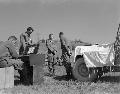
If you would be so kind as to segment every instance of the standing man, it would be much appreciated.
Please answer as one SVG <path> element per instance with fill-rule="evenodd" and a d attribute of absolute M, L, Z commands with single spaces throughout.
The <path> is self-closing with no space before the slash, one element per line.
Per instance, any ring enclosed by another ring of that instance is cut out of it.
<path fill-rule="evenodd" d="M 49 38 L 46 42 L 46 44 L 48 51 L 48 65 L 49 71 L 51 75 L 54 75 L 54 70 L 55 72 L 54 65 L 56 62 L 56 52 L 57 52 L 55 44 L 53 38 L 53 34 L 49 34 Z"/>
<path fill-rule="evenodd" d="M 18 66 L 22 64 L 22 63 L 14 59 L 17 59 L 19 56 L 16 50 L 15 45 L 17 41 L 17 38 L 14 36 L 10 36 L 6 42 L 2 42 L 0 46 L 0 67 L 8 67 L 13 65 L 16 69 L 17 67 Z"/>
<path fill-rule="evenodd" d="M 30 37 L 30 36 L 34 30 L 33 29 L 32 27 L 28 27 L 26 32 L 21 34 L 20 37 L 20 42 L 21 44 L 19 52 L 21 56 L 21 54 L 26 54 L 27 47 L 28 45 L 32 45 L 32 41 Z"/>
<path fill-rule="evenodd" d="M 72 76 L 72 69 L 70 61 L 70 57 L 71 55 L 70 50 L 68 44 L 68 42 L 64 36 L 64 34 L 65 33 L 61 32 L 60 31 L 59 36 L 60 39 L 62 52 L 63 64 L 66 69 L 66 72 L 68 77 Z"/>

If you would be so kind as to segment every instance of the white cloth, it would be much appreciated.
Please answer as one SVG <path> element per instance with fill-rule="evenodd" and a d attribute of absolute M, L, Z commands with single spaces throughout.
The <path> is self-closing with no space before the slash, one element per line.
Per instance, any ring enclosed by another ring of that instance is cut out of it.
<path fill-rule="evenodd" d="M 28 53 L 29 54 L 34 52 L 35 48 L 36 47 L 30 47 Z"/>
<path fill-rule="evenodd" d="M 106 45 L 100 45 L 86 46 L 77 46 L 75 49 L 75 57 L 78 55 L 83 55 L 85 63 L 86 63 L 87 67 L 101 67 L 107 65 L 105 66 L 109 65 L 107 66 L 114 65 L 114 45 L 112 44 L 108 44 Z"/>

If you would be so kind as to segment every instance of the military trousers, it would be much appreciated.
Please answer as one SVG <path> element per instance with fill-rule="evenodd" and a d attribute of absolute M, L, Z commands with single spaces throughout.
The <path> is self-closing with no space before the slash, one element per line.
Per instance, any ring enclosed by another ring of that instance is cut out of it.
<path fill-rule="evenodd" d="M 56 56 L 52 54 L 48 54 L 48 69 L 50 73 L 54 74 L 55 69 L 54 65 L 55 67 L 56 60 Z"/>
<path fill-rule="evenodd" d="M 72 75 L 72 69 L 70 61 L 70 57 L 66 54 L 68 53 L 62 53 L 63 64 L 66 70 L 67 75 L 70 76 Z"/>

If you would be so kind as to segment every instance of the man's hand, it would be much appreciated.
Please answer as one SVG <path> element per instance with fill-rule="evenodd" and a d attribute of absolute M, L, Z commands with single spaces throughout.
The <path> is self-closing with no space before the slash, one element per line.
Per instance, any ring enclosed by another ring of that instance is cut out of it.
<path fill-rule="evenodd" d="M 56 55 L 57 51 L 55 49 L 54 51 L 54 55 Z"/>

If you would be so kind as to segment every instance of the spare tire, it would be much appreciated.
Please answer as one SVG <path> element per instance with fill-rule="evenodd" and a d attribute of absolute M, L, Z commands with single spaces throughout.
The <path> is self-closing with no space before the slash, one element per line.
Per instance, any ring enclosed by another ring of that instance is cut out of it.
<path fill-rule="evenodd" d="M 97 71 L 95 69 L 91 68 L 88 69 L 85 63 L 83 58 L 80 58 L 76 60 L 75 65 L 73 68 L 72 73 L 74 78 L 78 80 L 79 81 L 84 81 L 82 82 L 90 81 L 94 81 L 97 77 Z"/>

